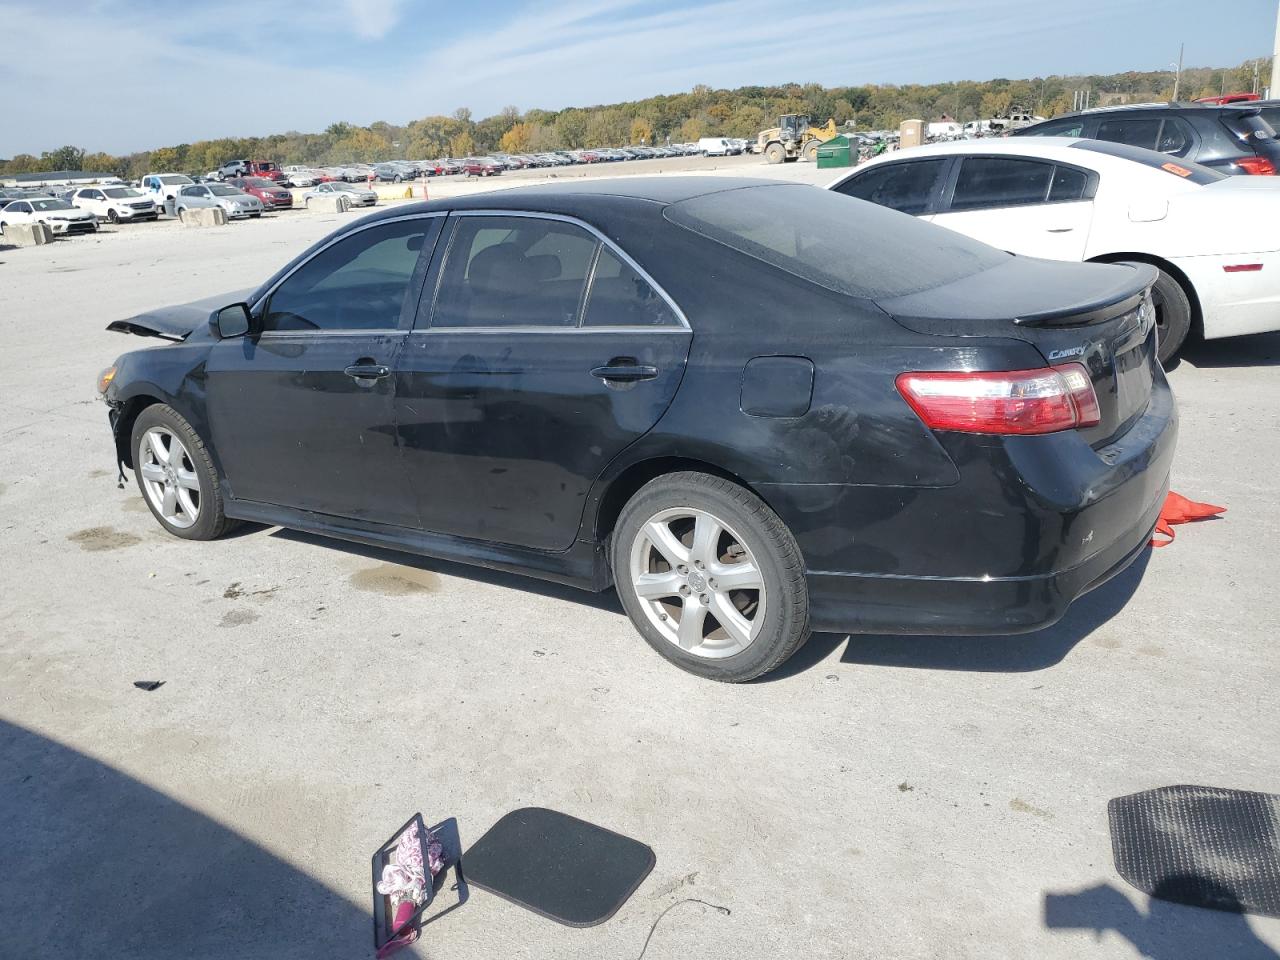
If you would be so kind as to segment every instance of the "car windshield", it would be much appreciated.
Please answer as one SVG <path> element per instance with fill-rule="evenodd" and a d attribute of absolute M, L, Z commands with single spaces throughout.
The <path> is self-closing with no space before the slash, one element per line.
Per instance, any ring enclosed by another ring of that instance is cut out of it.
<path fill-rule="evenodd" d="M 222 184 L 213 184 L 208 188 L 214 196 L 237 196 L 243 192 L 233 187 Z"/>
<path fill-rule="evenodd" d="M 131 188 L 107 188 L 102 191 L 107 198 L 116 199 L 133 198 L 143 196 L 140 192 Z"/>
<path fill-rule="evenodd" d="M 162 184 L 168 185 L 187 184 L 194 182 L 189 177 L 178 175 L 172 175 L 157 177 Z"/>
<path fill-rule="evenodd" d="M 53 199 L 34 199 L 30 201 L 34 211 L 46 211 L 69 210 L 74 209 L 70 204 L 61 200 Z"/>
<path fill-rule="evenodd" d="M 1002 264 L 1012 255 L 950 230 L 943 229 L 888 208 L 805 185 L 773 185 L 724 190 L 672 204 L 664 212 L 669 221 L 816 284 L 849 296 L 887 299 L 937 287 Z"/>

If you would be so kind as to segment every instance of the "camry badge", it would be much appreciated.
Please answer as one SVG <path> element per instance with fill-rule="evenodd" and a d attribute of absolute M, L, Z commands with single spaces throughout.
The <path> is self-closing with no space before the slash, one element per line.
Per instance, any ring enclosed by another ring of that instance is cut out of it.
<path fill-rule="evenodd" d="M 1078 346 L 1064 349 L 1049 351 L 1048 358 L 1051 362 L 1057 360 L 1080 356 L 1084 354 L 1086 350 L 1086 346 Z"/>

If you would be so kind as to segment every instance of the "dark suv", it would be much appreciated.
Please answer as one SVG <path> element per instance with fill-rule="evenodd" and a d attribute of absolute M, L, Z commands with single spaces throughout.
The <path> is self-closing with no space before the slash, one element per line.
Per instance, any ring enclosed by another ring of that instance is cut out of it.
<path fill-rule="evenodd" d="M 1061 136 L 1105 140 L 1150 149 L 1219 169 L 1224 173 L 1274 175 L 1280 168 L 1280 146 L 1275 130 L 1262 115 L 1256 103 L 1222 106 L 1192 103 L 1173 103 L 1126 106 L 1099 109 L 1067 115 L 1015 131 L 1013 136 Z"/>

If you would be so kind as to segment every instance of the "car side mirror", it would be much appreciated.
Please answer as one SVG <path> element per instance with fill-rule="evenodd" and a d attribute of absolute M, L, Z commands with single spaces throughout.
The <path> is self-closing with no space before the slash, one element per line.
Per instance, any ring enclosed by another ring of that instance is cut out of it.
<path fill-rule="evenodd" d="M 252 327 L 252 319 L 248 303 L 241 302 L 221 308 L 215 315 L 214 322 L 216 331 L 220 339 L 225 339 L 243 336 L 249 333 Z"/>

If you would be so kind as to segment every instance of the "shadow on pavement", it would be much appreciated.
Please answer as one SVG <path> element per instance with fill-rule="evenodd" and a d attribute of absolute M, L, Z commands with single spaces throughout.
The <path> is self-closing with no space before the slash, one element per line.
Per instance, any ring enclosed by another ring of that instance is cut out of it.
<path fill-rule="evenodd" d="M 1280 333 L 1265 333 L 1239 337 L 1188 342 L 1179 357 L 1195 368 L 1216 368 L 1270 366 L 1280 364 Z"/>
<path fill-rule="evenodd" d="M 1060 622 L 1034 633 L 1004 636 L 941 636 L 816 634 L 792 659 L 756 682 L 767 682 L 792 676 L 818 665 L 843 643 L 842 663 L 922 669 L 982 672 L 1027 672 L 1045 669 L 1062 661 L 1073 647 L 1115 616 L 1129 602 L 1141 581 L 1152 552 L 1147 549 L 1121 574 L 1074 602 Z"/>
<path fill-rule="evenodd" d="M 327 548 L 381 562 L 396 564 L 422 570 L 573 602 L 620 615 L 625 615 L 613 589 L 598 593 L 532 577 L 382 548 L 310 534 L 284 528 L 277 528 L 272 530 L 271 536 Z"/>
<path fill-rule="evenodd" d="M 1146 913 L 1141 912 L 1122 891 L 1107 883 L 1074 893 L 1046 893 L 1044 900 L 1044 923 L 1047 928 L 1061 930 L 1092 930 L 1100 938 L 1103 932 L 1111 931 L 1127 939 L 1142 956 L 1151 960 L 1205 960 L 1230 957 L 1234 960 L 1280 960 L 1280 954 L 1256 937 L 1244 915 L 1181 905 L 1149 898 Z"/>
<path fill-rule="evenodd" d="M 142 960 L 352 957 L 371 955 L 370 916 L 333 891 L 237 833 L 111 767 L 21 727 L 0 721 L 0 957 L 112 957 Z"/>

